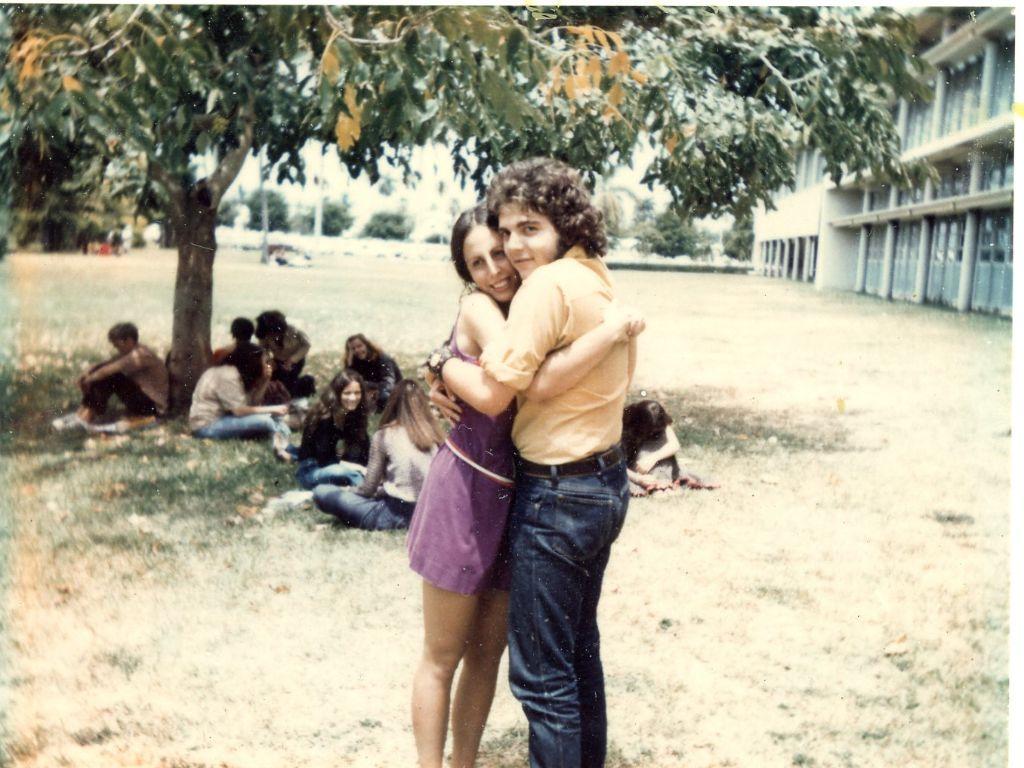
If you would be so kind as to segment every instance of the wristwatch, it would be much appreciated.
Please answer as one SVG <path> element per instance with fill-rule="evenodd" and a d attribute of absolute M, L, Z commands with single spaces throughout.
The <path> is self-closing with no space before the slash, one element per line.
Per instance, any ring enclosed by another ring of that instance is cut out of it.
<path fill-rule="evenodd" d="M 445 344 L 433 351 L 426 360 L 426 367 L 432 374 L 438 378 L 442 378 L 442 370 L 446 362 L 454 357 L 455 355 L 450 346 Z"/>

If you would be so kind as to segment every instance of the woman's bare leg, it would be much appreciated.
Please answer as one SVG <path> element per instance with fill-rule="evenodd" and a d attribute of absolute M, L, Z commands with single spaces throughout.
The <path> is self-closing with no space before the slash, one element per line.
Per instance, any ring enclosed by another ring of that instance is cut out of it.
<path fill-rule="evenodd" d="M 452 683 L 455 671 L 465 651 L 468 638 L 473 626 L 478 600 L 478 596 L 468 596 L 443 590 L 423 582 L 424 645 L 423 654 L 413 680 L 412 709 L 412 723 L 420 768 L 441 768 L 448 723 Z"/>
<path fill-rule="evenodd" d="M 498 671 L 502 655 L 507 644 L 507 619 L 509 592 L 493 590 L 480 596 L 470 634 L 462 660 L 462 666 L 452 708 L 453 768 L 471 768 L 475 763 L 482 735 L 494 696 Z"/>

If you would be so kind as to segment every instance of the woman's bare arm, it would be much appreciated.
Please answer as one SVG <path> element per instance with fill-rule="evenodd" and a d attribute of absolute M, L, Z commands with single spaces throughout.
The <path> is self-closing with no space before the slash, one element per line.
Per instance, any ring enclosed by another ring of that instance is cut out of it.
<path fill-rule="evenodd" d="M 645 455 L 643 460 L 637 462 L 637 468 L 640 472 L 645 474 L 651 471 L 657 462 L 675 455 L 680 448 L 677 436 L 670 425 L 665 428 L 666 444 L 649 455 Z"/>

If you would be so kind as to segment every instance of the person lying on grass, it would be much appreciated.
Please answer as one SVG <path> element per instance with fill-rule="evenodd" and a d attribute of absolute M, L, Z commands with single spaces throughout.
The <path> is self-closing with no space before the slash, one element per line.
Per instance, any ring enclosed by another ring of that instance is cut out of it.
<path fill-rule="evenodd" d="M 316 486 L 313 497 L 316 508 L 335 517 L 346 526 L 368 530 L 391 530 L 408 528 L 412 514 L 430 464 L 444 438 L 442 430 L 432 414 L 426 396 L 415 381 L 403 380 L 396 385 L 382 415 L 379 429 L 372 438 L 366 476 L 361 485 L 353 489 L 324 484 Z"/>
<path fill-rule="evenodd" d="M 96 422 L 105 414 L 111 396 L 115 396 L 123 403 L 128 421 L 151 422 L 155 417 L 165 415 L 168 406 L 169 384 L 168 373 L 163 361 L 148 347 L 140 344 L 138 329 L 132 322 L 114 324 L 108 332 L 108 340 L 117 352 L 113 358 L 92 366 L 75 381 L 82 392 L 81 404 L 76 413 L 57 418 L 51 424 L 57 431 L 73 427 L 86 427 Z"/>
<path fill-rule="evenodd" d="M 281 460 L 290 462 L 291 456 L 287 451 L 290 429 L 276 417 L 283 417 L 288 411 L 288 405 L 258 405 L 265 385 L 271 374 L 271 364 L 269 358 L 259 346 L 247 344 L 237 348 L 229 354 L 222 365 L 212 367 L 203 373 L 196 385 L 189 414 L 189 426 L 194 437 L 205 439 L 247 439 L 270 437 L 275 454 Z"/>
<path fill-rule="evenodd" d="M 701 489 L 714 489 L 720 487 L 717 483 L 706 481 L 680 465 L 678 458 L 680 445 L 672 425 L 672 419 L 663 406 L 655 400 L 644 400 L 625 407 L 623 414 L 622 443 L 627 462 L 627 474 L 629 478 L 631 495 L 638 496 L 680 488 Z"/>

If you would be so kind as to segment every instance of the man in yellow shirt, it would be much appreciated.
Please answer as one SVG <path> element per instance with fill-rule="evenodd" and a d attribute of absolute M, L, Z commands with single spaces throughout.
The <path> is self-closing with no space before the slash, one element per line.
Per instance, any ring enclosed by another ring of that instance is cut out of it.
<path fill-rule="evenodd" d="M 635 341 L 615 346 L 562 394 L 540 402 L 523 396 L 545 357 L 600 324 L 615 295 L 607 267 L 600 258 L 608 249 L 602 217 L 592 203 L 578 173 L 559 161 L 541 158 L 518 162 L 502 170 L 491 183 L 487 198 L 488 210 L 502 237 L 506 254 L 524 281 L 512 302 L 504 332 L 483 351 L 479 368 L 453 358 L 434 362 L 448 388 L 482 411 L 496 415 L 516 396 L 519 405 L 512 435 L 517 452 L 516 497 L 510 516 L 509 533 L 512 578 L 509 613 L 510 684 L 528 719 L 530 728 L 530 760 L 532 768 L 588 768 L 605 764 L 607 722 L 596 612 L 610 549 L 624 522 L 629 498 L 626 470 L 620 445 L 623 407 L 635 357 Z"/>

